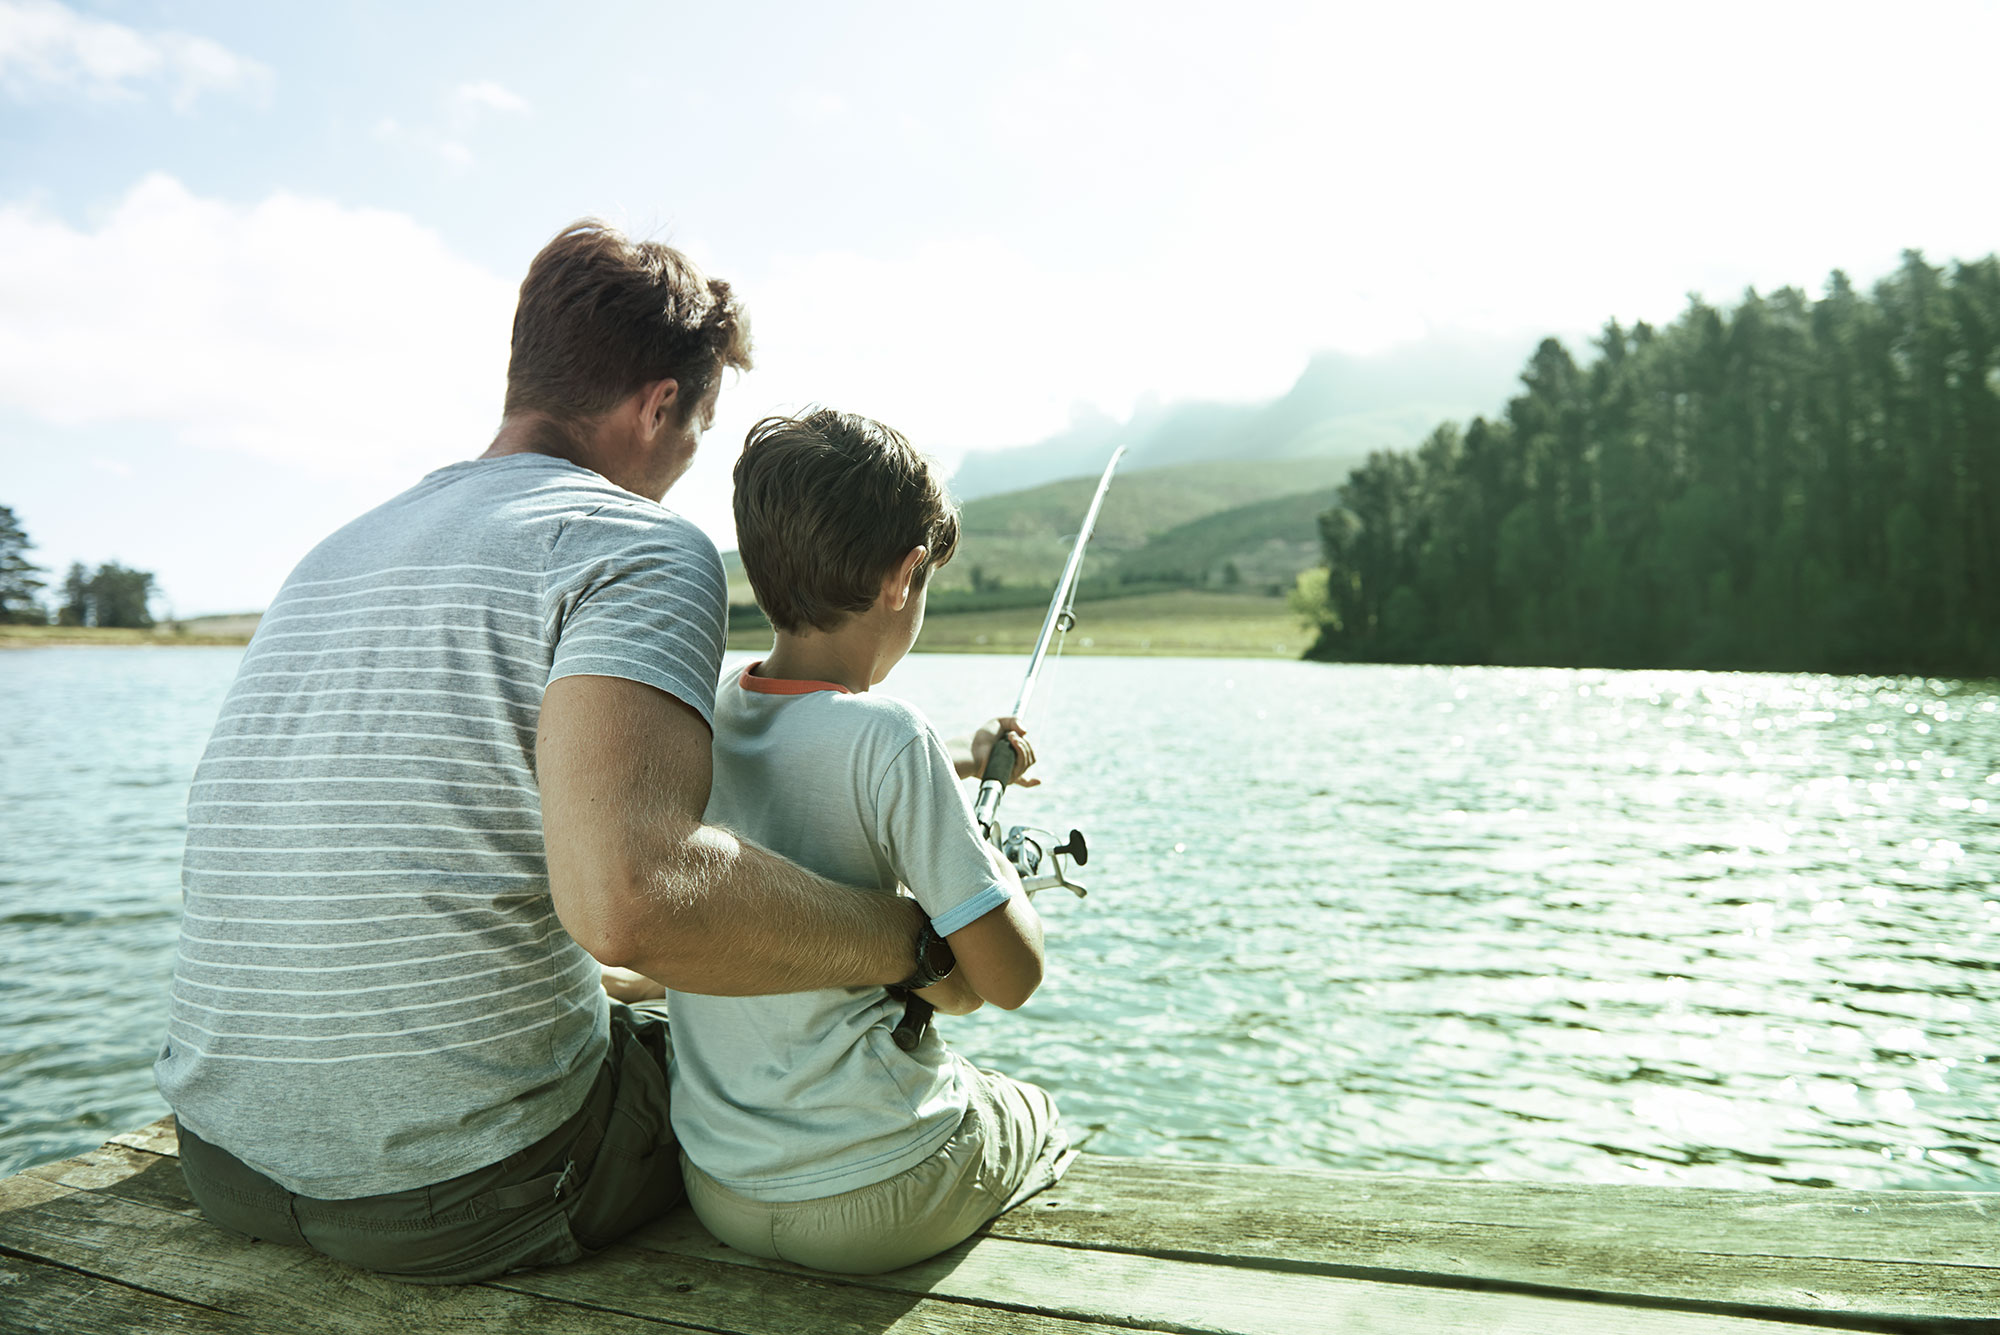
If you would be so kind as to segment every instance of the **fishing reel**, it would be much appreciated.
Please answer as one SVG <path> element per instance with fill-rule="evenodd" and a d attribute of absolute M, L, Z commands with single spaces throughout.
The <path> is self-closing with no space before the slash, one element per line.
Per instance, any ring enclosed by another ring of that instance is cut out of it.
<path fill-rule="evenodd" d="M 1052 831 L 1016 824 L 999 844 L 1000 850 L 1020 875 L 1024 891 L 1031 897 L 1040 890 L 1061 887 L 1081 898 L 1087 895 L 1086 887 L 1069 877 L 1068 868 L 1086 866 L 1088 861 L 1088 847 L 1081 830 L 1071 829 L 1066 842 L 1058 843 Z"/>

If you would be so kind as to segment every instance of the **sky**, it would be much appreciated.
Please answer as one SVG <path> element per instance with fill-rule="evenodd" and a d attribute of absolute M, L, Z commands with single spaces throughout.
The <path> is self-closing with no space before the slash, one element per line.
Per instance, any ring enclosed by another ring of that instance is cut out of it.
<path fill-rule="evenodd" d="M 480 453 L 498 425 L 514 291 L 536 249 L 571 220 L 590 214 L 678 247 L 740 291 L 751 314 L 758 367 L 724 389 L 718 422 L 668 502 L 731 548 L 727 470 L 747 425 L 819 401 L 889 421 L 942 461 L 1041 440 L 1083 415 L 1127 417 L 1144 402 L 1261 400 L 1284 392 L 1315 351 L 1366 354 L 1438 338 L 1584 339 L 1607 319 L 1670 321 L 1692 291 L 1718 303 L 1789 284 L 1817 294 L 1834 267 L 1870 282 L 1912 247 L 1941 262 L 2000 249 L 2000 186 L 1990 93 L 2000 2 L 1865 4 L 1042 4 L 332 4 L 0 0 L 0 489 L 51 570 L 115 560 L 157 573 L 163 615 L 258 610 L 314 541 L 438 467 Z"/>

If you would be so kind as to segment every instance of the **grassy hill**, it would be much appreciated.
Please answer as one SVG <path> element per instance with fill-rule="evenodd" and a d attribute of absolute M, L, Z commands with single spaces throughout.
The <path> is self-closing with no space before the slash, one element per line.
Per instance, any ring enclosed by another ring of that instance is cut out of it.
<path fill-rule="evenodd" d="M 1234 562 L 1245 585 L 1289 584 L 1296 572 L 1317 562 L 1316 516 L 1332 503 L 1333 489 L 1361 459 L 1351 456 L 1300 459 L 1208 462 L 1122 472 L 1114 479 L 1087 556 L 1083 577 L 1090 586 L 1124 583 L 1223 584 L 1227 564 Z M 949 595 L 997 595 L 1000 603 L 1019 603 L 1021 590 L 1049 590 L 1059 577 L 1097 482 L 1092 474 L 964 503 L 960 551 L 937 575 L 932 592 L 947 607 L 959 601 Z M 733 604 L 754 601 L 736 552 L 725 553 Z"/>
<path fill-rule="evenodd" d="M 1171 553 L 1183 543 L 1218 568 L 1231 557 L 1260 547 L 1270 535 L 1294 541 L 1301 531 L 1295 513 L 1305 501 L 1263 510 L 1263 504 L 1308 495 L 1324 499 L 1361 459 L 1332 456 L 1308 459 L 1207 462 L 1119 473 L 1108 495 L 1085 563 L 1085 580 L 1147 581 L 1165 576 L 1171 582 L 1202 582 L 1179 573 Z M 937 592 L 1022 586 L 1050 588 L 1059 576 L 1097 481 L 1094 476 L 1070 479 L 964 504 L 961 552 L 937 575 Z M 1219 516 L 1248 509 L 1237 521 L 1220 521 Z M 1190 527 L 1211 519 L 1219 520 L 1209 528 Z M 1127 565 L 1146 551 L 1141 566 Z"/>
<path fill-rule="evenodd" d="M 1328 487 L 1247 504 L 1198 518 L 1153 536 L 1140 548 L 1123 556 L 1117 564 L 1118 579 L 1127 583 L 1172 583 L 1214 588 L 1250 588 L 1289 587 L 1299 572 L 1321 562 L 1317 518 L 1336 503 L 1337 487 Z"/>

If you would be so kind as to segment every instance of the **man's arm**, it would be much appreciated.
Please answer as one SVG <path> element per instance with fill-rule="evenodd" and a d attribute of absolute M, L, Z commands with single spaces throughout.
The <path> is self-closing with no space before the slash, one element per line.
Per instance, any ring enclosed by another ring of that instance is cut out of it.
<path fill-rule="evenodd" d="M 697 712 L 654 687 L 612 676 L 568 676 L 552 681 L 544 695 L 535 754 L 551 888 L 557 915 L 575 940 L 603 964 L 628 968 L 680 991 L 718 995 L 753 995 L 900 982 L 915 970 L 915 939 L 925 916 L 917 903 L 901 897 L 837 886 L 719 828 L 702 824 L 712 776 L 711 734 Z"/>

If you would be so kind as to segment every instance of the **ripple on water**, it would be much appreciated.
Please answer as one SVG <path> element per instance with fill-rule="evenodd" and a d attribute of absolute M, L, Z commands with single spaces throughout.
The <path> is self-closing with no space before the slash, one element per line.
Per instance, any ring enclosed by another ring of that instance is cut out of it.
<path fill-rule="evenodd" d="M 1050 669 L 1034 717 L 1047 786 L 1007 798 L 1010 818 L 1082 827 L 1091 835 L 1090 899 L 1044 901 L 1050 979 L 1027 1009 L 946 1022 L 967 1056 L 1056 1090 L 1067 1118 L 1110 1153 L 1542 1179 L 2000 1188 L 2000 712 L 1993 688 L 1899 679 L 1077 659 Z M 160 1113 L 148 1074 L 173 950 L 186 784 L 237 655 L 236 651 L 9 655 L 0 676 L 10 762 L 0 773 L 12 834 L 0 864 L 0 1171 L 74 1150 Z M 1016 659 L 937 657 L 906 661 L 889 684 L 949 729 L 995 712 L 1019 684 Z"/>

